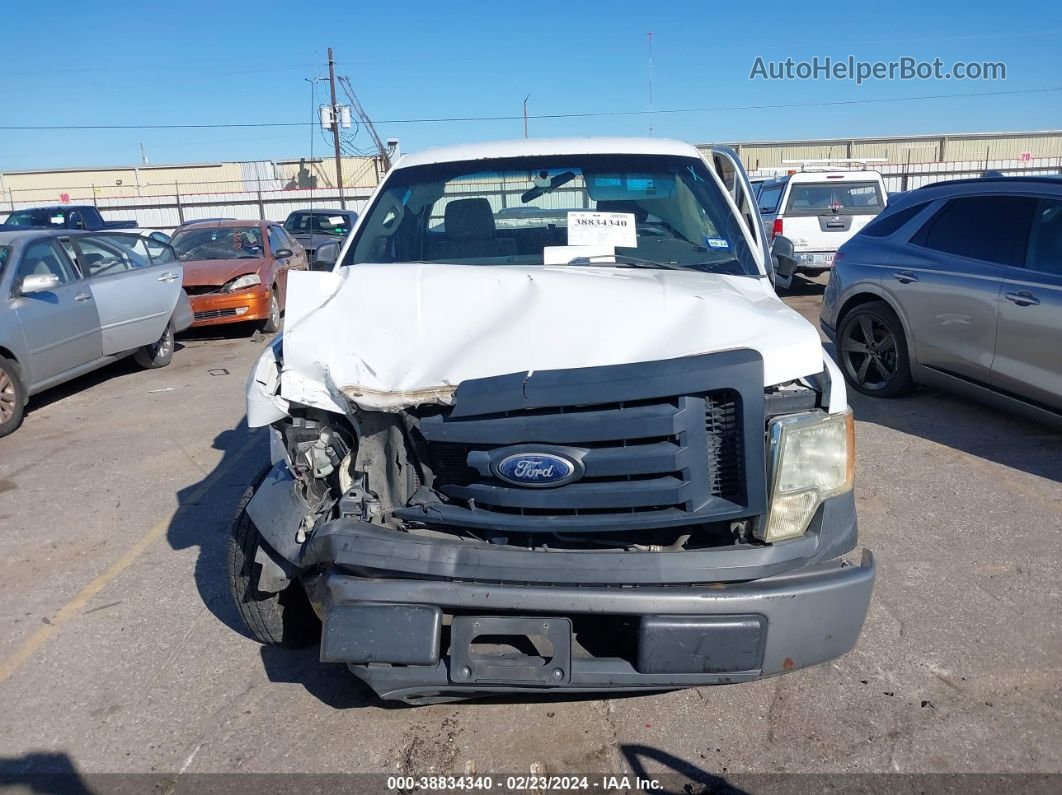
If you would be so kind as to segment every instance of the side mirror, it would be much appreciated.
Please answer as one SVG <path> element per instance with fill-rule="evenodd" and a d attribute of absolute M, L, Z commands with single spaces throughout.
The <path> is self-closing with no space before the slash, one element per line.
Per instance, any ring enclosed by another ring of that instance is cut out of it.
<path fill-rule="evenodd" d="M 27 276 L 23 279 L 19 290 L 21 294 L 26 295 L 50 291 L 60 286 L 61 282 L 59 276 L 49 273 L 47 274 L 32 274 Z"/>
<path fill-rule="evenodd" d="M 294 252 L 290 249 L 286 248 L 278 249 L 274 254 L 275 259 L 286 259 L 294 256 Z"/>
<path fill-rule="evenodd" d="M 792 241 L 784 236 L 780 236 L 775 238 L 771 246 L 771 256 L 775 276 L 774 281 L 776 287 L 789 288 L 797 266 L 797 262 Z"/>
<path fill-rule="evenodd" d="M 341 245 L 339 242 L 327 242 L 316 248 L 315 253 L 314 260 L 311 266 L 311 270 L 323 271 L 332 269 L 338 259 Z"/>

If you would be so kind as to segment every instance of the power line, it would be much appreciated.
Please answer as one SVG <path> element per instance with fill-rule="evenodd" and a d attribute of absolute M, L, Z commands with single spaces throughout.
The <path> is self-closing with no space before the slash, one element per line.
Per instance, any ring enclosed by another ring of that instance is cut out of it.
<path fill-rule="evenodd" d="M 907 102 L 947 99 L 976 98 L 1048 93 L 1062 91 L 1061 87 L 954 94 L 939 94 L 904 97 L 840 100 L 808 103 L 786 103 L 664 109 L 633 111 L 598 111 L 538 114 L 528 115 L 529 119 L 541 120 L 579 118 L 633 117 L 649 115 L 678 114 L 778 109 L 812 108 Z M 314 122 L 265 122 L 243 123 L 81 125 L 0 125 L 0 131 L 64 131 L 109 130 L 188 129 L 215 129 L 234 128 L 303 127 Z M 432 117 L 378 120 L 378 124 L 407 124 L 506 121 L 523 120 L 522 115 Z"/>

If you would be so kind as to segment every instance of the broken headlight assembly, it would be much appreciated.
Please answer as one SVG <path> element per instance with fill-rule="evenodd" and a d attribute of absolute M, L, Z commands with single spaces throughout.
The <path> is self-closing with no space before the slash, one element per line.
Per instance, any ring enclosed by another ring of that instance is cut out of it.
<path fill-rule="evenodd" d="M 850 409 L 836 414 L 814 411 L 780 417 L 771 421 L 768 427 L 768 469 L 770 505 L 762 539 L 768 543 L 802 536 L 819 507 L 826 499 L 846 493 L 853 488 L 855 451 L 853 414 Z"/>
<path fill-rule="evenodd" d="M 243 275 L 231 280 L 221 287 L 221 292 L 231 292 L 262 284 L 261 276 L 256 273 Z"/>

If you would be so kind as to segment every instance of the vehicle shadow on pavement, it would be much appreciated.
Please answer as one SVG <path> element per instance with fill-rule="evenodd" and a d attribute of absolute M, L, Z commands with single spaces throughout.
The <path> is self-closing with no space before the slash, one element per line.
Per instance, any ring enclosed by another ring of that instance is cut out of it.
<path fill-rule="evenodd" d="M 244 418 L 237 427 L 220 433 L 214 440 L 213 447 L 224 452 L 222 459 L 203 479 L 179 491 L 177 495 L 179 506 L 167 530 L 167 540 L 175 551 L 199 546 L 194 573 L 196 586 L 203 603 L 216 618 L 233 631 L 250 638 L 230 594 L 227 549 L 232 523 L 242 497 L 268 460 L 268 439 L 265 431 L 249 429 Z M 261 647 L 262 664 L 270 681 L 301 684 L 322 703 L 337 709 L 383 705 L 375 695 L 343 666 L 319 663 L 316 644 L 312 648 L 300 649 Z"/>
<path fill-rule="evenodd" d="M 777 291 L 782 298 L 794 297 L 811 296 L 821 297 L 825 291 L 826 279 L 822 276 L 812 277 L 801 274 L 794 274 L 789 288 L 781 288 Z"/>
<path fill-rule="evenodd" d="M 857 421 L 875 424 L 937 443 L 971 455 L 1056 482 L 1062 482 L 1062 432 L 1012 413 L 959 396 L 925 387 L 916 387 L 913 393 L 902 398 L 884 399 L 865 396 L 848 388 L 848 399 Z M 824 347 L 832 357 L 835 347 L 828 343 Z"/>
<path fill-rule="evenodd" d="M 385 708 L 399 706 L 407 709 L 405 704 L 398 702 L 385 702 L 379 699 L 371 689 L 351 673 L 344 665 L 319 662 L 319 646 L 315 643 L 311 648 L 293 649 L 262 646 L 260 652 L 263 665 L 270 682 L 302 685 L 308 692 L 322 703 L 334 709 L 341 710 L 363 707 Z"/>
<path fill-rule="evenodd" d="M 33 395 L 26 405 L 26 416 L 30 417 L 36 411 L 80 393 L 87 391 L 105 382 L 123 378 L 145 372 L 142 367 L 136 364 L 132 357 L 126 357 L 73 379 L 50 388 L 38 394 Z M 178 353 L 185 348 L 178 340 L 174 347 L 174 354 Z"/>
<path fill-rule="evenodd" d="M 92 795 L 93 791 L 87 785 L 68 754 L 59 752 L 36 752 L 17 757 L 0 757 L 0 790 L 13 790 L 44 795 Z"/>
<path fill-rule="evenodd" d="M 661 788 L 653 792 L 684 794 L 693 793 L 712 793 L 712 795 L 748 795 L 746 791 L 731 784 L 725 778 L 709 772 L 681 758 L 654 747 L 634 744 L 622 744 L 619 748 L 633 773 L 641 780 L 663 779 Z M 648 759 L 656 764 L 658 770 L 650 774 L 646 769 L 645 763 Z M 672 784 L 677 779 L 681 784 Z"/>
<path fill-rule="evenodd" d="M 201 480 L 177 492 L 178 506 L 167 530 L 166 538 L 172 548 L 177 551 L 199 546 L 194 575 L 196 586 L 204 604 L 214 616 L 234 631 L 249 637 L 229 593 L 226 563 L 227 543 L 240 499 L 268 458 L 268 440 L 265 432 L 251 432 L 244 418 L 236 428 L 223 431 L 214 438 L 213 447 L 225 453 L 216 467 Z"/>

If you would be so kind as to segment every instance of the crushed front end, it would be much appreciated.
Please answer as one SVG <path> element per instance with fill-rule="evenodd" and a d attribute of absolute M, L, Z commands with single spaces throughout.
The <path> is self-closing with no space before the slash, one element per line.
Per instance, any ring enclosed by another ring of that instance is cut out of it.
<path fill-rule="evenodd" d="M 764 389 L 764 362 L 757 350 L 738 349 L 648 362 L 520 373 L 462 381 L 448 400 L 368 412 L 350 400 L 342 413 L 286 403 L 257 417 L 272 424 L 274 465 L 246 509 L 268 547 L 257 559 L 262 592 L 302 584 L 323 624 L 321 660 L 346 664 L 382 697 L 422 702 L 513 692 L 663 689 L 747 681 L 821 663 L 853 648 L 866 616 L 874 580 L 873 557 L 865 550 L 857 566 L 841 560 L 858 542 L 852 483 L 852 421 L 844 406 L 831 405 L 830 366 L 819 375 Z M 259 395 L 279 392 L 281 348 L 275 345 L 275 364 L 265 357 L 250 380 Z M 331 386 L 337 405 L 344 400 L 342 389 Z"/>

